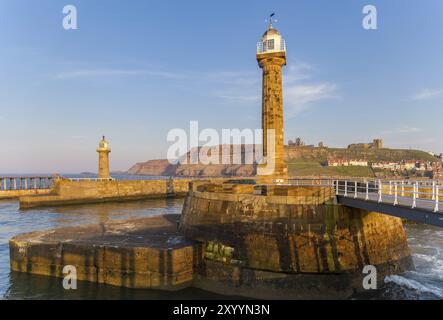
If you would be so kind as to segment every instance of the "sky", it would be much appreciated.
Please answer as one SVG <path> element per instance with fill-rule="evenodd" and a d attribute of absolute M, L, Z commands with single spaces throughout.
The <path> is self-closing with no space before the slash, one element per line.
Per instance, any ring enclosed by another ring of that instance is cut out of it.
<path fill-rule="evenodd" d="M 171 0 L 157 1 L 77 0 L 0 0 L 0 173 L 73 173 L 97 170 L 97 144 L 104 134 L 111 144 L 111 170 L 126 170 L 136 162 L 165 158 L 170 143 L 166 140 L 168 132 L 176 127 L 188 131 L 190 121 L 199 121 L 199 128 L 261 128 L 261 73 L 255 57 L 256 44 L 267 27 L 266 16 L 275 11 L 277 20 L 274 26 L 284 35 L 287 46 L 287 64 L 283 71 L 285 124 L 285 140 L 301 137 L 307 144 L 317 144 L 320 140 L 330 147 L 345 147 L 350 143 L 371 141 L 375 138 L 383 138 L 387 147 L 443 152 L 442 123 L 443 113 L 443 2 L 439 0 L 391 0 L 387 1 L 331 0 L 244 1 Z M 377 30 L 367 30 L 362 27 L 363 7 L 369 3 L 377 8 Z M 78 30 L 63 29 L 63 7 L 69 3 L 77 8 Z"/>

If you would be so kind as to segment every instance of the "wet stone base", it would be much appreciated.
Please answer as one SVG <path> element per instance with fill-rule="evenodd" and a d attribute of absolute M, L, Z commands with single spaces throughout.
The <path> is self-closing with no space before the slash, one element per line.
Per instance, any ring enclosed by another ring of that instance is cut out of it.
<path fill-rule="evenodd" d="M 192 189 L 185 201 L 181 218 L 180 229 L 188 238 L 204 242 L 204 263 L 199 266 L 194 281 L 195 286 L 219 293 L 241 295 L 257 298 L 274 299 L 315 299 L 348 298 L 360 291 L 364 291 L 363 280 L 367 274 L 362 273 L 366 266 L 376 267 L 378 286 L 382 286 L 385 275 L 397 274 L 414 269 L 403 225 L 400 219 L 381 214 L 343 206 L 336 203 L 334 190 L 330 187 L 274 185 L 225 185 L 209 184 Z"/>
<path fill-rule="evenodd" d="M 344 299 L 363 291 L 364 267 L 370 265 L 377 267 L 377 285 L 381 287 L 385 276 L 414 269 L 401 219 L 342 206 L 335 202 L 333 189 L 322 187 L 261 186 L 234 184 L 206 184 L 191 188 L 184 205 L 182 215 L 169 215 L 110 222 L 95 225 L 66 228 L 20 235 L 10 240 L 11 270 L 47 276 L 63 277 L 63 266 L 70 265 L 76 266 L 78 279 L 122 287 L 170 290 L 194 287 L 221 294 L 266 299 Z"/>
<path fill-rule="evenodd" d="M 315 273 L 287 273 L 258 270 L 237 266 L 230 265 L 225 263 L 205 260 L 204 264 L 196 270 L 194 278 L 194 287 L 224 295 L 246 296 L 251 298 L 275 300 L 338 299 L 348 299 L 357 294 L 369 292 L 363 286 L 363 280 L 366 275 L 361 271 L 345 272 L 333 274 Z M 377 266 L 377 290 L 383 286 L 385 276 L 399 271 L 399 269 L 406 270 L 414 267 L 408 257 L 400 260 L 393 265 L 387 263 Z"/>
<path fill-rule="evenodd" d="M 107 222 L 102 224 L 64 228 L 20 235 L 10 239 L 11 270 L 19 272 L 63 278 L 63 267 L 67 265 L 76 266 L 78 280 L 131 288 L 156 289 L 174 291 L 189 287 L 193 287 L 228 296 L 242 296 L 263 299 L 338 299 L 347 298 L 362 290 L 363 274 L 361 270 L 338 273 L 300 273 L 264 270 L 249 268 L 243 261 L 233 259 L 233 248 L 210 241 L 205 243 L 187 240 L 177 230 L 179 215 L 166 215 L 146 218 Z M 409 256 L 389 264 L 382 264 L 377 266 L 378 277 L 377 281 L 381 286 L 385 275 L 412 268 Z"/>
<path fill-rule="evenodd" d="M 15 271 L 48 276 L 63 277 L 63 266 L 71 265 L 76 267 L 78 281 L 82 280 L 130 288 L 143 288 L 167 290 L 178 290 L 188 286 L 192 283 L 194 271 L 194 265 L 198 264 L 201 248 L 199 243 L 187 240 L 177 232 L 178 215 L 166 215 L 146 218 L 107 222 L 103 224 L 65 228 L 19 235 L 10 240 L 11 269 Z"/>

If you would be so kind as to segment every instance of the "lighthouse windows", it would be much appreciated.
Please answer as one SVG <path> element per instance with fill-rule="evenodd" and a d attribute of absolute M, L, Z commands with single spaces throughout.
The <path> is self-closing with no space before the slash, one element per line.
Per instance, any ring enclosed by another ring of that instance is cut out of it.
<path fill-rule="evenodd" d="M 263 48 L 263 52 L 270 51 L 274 50 L 275 48 L 275 43 L 274 39 L 270 39 L 263 41 L 263 45 L 262 43 Z"/>
<path fill-rule="evenodd" d="M 286 50 L 284 39 L 278 36 L 276 36 L 272 38 L 266 37 L 265 37 L 259 42 L 257 44 L 257 53 L 260 54 L 264 53 L 281 52 L 285 52 Z"/>

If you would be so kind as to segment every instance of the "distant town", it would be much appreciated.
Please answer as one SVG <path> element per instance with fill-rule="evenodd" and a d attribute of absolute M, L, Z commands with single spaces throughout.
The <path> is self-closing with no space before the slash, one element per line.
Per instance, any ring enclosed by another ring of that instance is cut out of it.
<path fill-rule="evenodd" d="M 373 169 L 374 172 L 381 171 L 389 171 L 393 173 L 404 174 L 413 174 L 416 176 L 420 176 L 438 180 L 443 179 L 443 153 L 437 155 L 431 152 L 427 152 L 433 159 L 435 161 L 419 159 L 402 159 L 394 161 L 388 161 L 370 160 L 362 158 L 355 158 L 349 157 L 354 153 L 350 152 L 349 154 L 345 154 L 340 157 L 328 157 L 326 162 L 323 165 L 327 167 L 367 167 Z M 377 151 L 376 150 L 389 149 L 384 147 L 384 141 L 381 139 L 374 139 L 372 143 L 359 143 L 351 144 L 346 148 L 350 151 L 356 151 L 361 153 L 367 150 Z M 313 145 L 306 145 L 301 138 L 297 138 L 294 140 L 289 140 L 288 145 L 293 148 L 301 147 L 312 148 L 316 147 Z M 326 148 L 324 142 L 318 142 L 318 148 Z"/>

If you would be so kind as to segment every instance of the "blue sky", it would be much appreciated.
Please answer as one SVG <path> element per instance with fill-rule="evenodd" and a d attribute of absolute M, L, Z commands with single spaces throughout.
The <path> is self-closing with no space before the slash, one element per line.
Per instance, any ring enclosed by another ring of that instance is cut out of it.
<path fill-rule="evenodd" d="M 285 116 L 285 140 L 301 136 L 308 144 L 323 141 L 329 146 L 340 146 L 381 137 L 389 147 L 422 149 L 435 152 L 443 152 L 441 123 L 443 118 L 443 2 L 439 0 L 400 0 L 378 1 L 339 0 L 291 1 L 194 1 L 38 0 L 0 0 L 0 172 L 63 172 L 96 171 L 97 161 L 96 146 L 103 133 L 111 142 L 111 170 L 125 170 L 136 162 L 166 157 L 168 131 L 173 128 L 189 128 L 189 120 L 198 120 L 201 128 L 259 128 L 261 109 L 261 72 L 255 60 L 255 45 L 266 28 L 265 17 L 275 10 L 278 21 L 275 25 L 286 39 L 288 63 L 284 70 Z M 362 7 L 367 4 L 376 5 L 378 12 L 378 30 L 362 29 Z M 78 30 L 64 31 L 62 8 L 68 4 L 76 5 L 78 12 Z"/>

